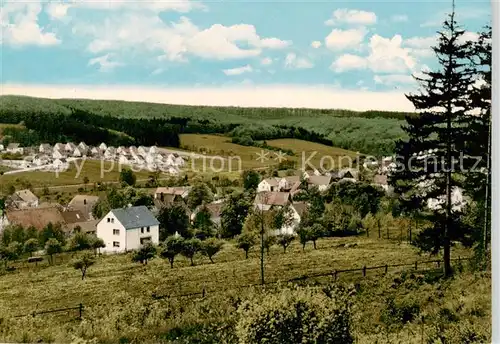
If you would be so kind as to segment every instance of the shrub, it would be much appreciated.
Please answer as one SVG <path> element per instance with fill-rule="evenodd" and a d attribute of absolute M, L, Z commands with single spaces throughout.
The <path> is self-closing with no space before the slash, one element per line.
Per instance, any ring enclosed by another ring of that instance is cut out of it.
<path fill-rule="evenodd" d="M 332 298 L 325 293 L 313 288 L 304 288 L 290 289 L 286 288 L 277 293 L 267 293 L 259 300 L 247 301 L 238 308 L 239 319 L 236 328 L 236 332 L 240 343 L 332 343 L 353 343 L 353 337 L 351 333 L 351 318 L 349 296 L 344 292 L 336 292 Z"/>
<path fill-rule="evenodd" d="M 393 297 L 389 297 L 386 301 L 386 308 L 382 312 L 381 319 L 385 324 L 390 325 L 403 325 L 414 320 L 420 313 L 420 305 L 416 301 L 410 300 L 406 300 L 397 303 Z"/>

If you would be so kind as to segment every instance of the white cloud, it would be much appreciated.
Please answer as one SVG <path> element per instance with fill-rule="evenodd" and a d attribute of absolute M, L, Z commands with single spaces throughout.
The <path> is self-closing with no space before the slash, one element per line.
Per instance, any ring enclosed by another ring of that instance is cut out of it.
<path fill-rule="evenodd" d="M 435 36 L 421 37 L 413 37 L 404 40 L 403 45 L 411 49 L 412 55 L 419 57 L 430 57 L 434 56 L 434 52 L 431 48 L 437 45 L 438 40 L 438 36 L 436 34 Z"/>
<path fill-rule="evenodd" d="M 313 67 L 314 66 L 312 62 L 307 59 L 302 57 L 297 57 L 296 53 L 290 53 L 286 55 L 285 62 L 284 64 L 286 68 L 295 69 L 308 69 Z"/>
<path fill-rule="evenodd" d="M 407 22 L 409 19 L 407 15 L 394 15 L 391 17 L 391 21 L 394 22 L 400 23 L 401 22 Z"/>
<path fill-rule="evenodd" d="M 314 41 L 312 42 L 311 43 L 311 47 L 315 49 L 317 49 L 321 47 L 322 45 L 323 44 L 319 41 Z"/>
<path fill-rule="evenodd" d="M 375 75 L 374 78 L 375 83 L 380 84 L 391 86 L 402 84 L 411 84 L 416 82 L 414 78 L 410 75 L 402 74 L 391 74 L 387 75 Z"/>
<path fill-rule="evenodd" d="M 410 49 L 402 47 L 403 38 L 399 35 L 395 35 L 391 39 L 380 36 L 376 34 L 370 38 L 370 54 L 367 59 L 368 60 L 368 64 L 371 70 L 376 73 L 403 73 L 413 69 L 416 65 L 416 61 L 410 54 Z"/>
<path fill-rule="evenodd" d="M 356 48 L 362 43 L 367 32 L 365 28 L 360 28 L 358 29 L 352 29 L 346 30 L 336 29 L 332 30 L 330 34 L 325 38 L 325 44 L 327 48 L 334 51 L 338 51 Z"/>
<path fill-rule="evenodd" d="M 325 22 L 326 25 L 348 24 L 355 25 L 372 25 L 376 23 L 377 19 L 376 13 L 359 10 L 342 9 L 338 9 L 333 12 L 332 18 Z"/>
<path fill-rule="evenodd" d="M 69 8 L 70 8 L 70 5 L 66 4 L 58 3 L 50 3 L 46 6 L 45 11 L 49 16 L 52 20 L 61 20 L 67 17 L 67 13 Z"/>
<path fill-rule="evenodd" d="M 54 32 L 45 32 L 44 28 L 40 27 L 38 20 L 39 15 L 42 9 L 41 4 L 34 2 L 7 2 L 0 9 L 0 28 L 2 32 L 1 43 L 17 46 L 33 45 L 44 46 L 50 46 L 60 44 L 61 42 Z"/>
<path fill-rule="evenodd" d="M 240 75 L 244 73 L 252 72 L 253 70 L 251 66 L 250 65 L 246 65 L 241 67 L 236 68 L 228 69 L 223 70 L 223 73 L 228 76 L 231 76 Z"/>
<path fill-rule="evenodd" d="M 123 86 L 119 87 L 71 85 L 63 86 L 33 85 L 20 85 L 4 84 L 0 91 L 1 96 L 10 94 L 52 98 L 71 98 L 104 99 L 151 102 L 169 104 L 257 107 L 277 107 L 339 109 L 348 109 L 360 111 L 372 110 L 401 111 L 414 111 L 414 107 L 406 98 L 402 91 L 390 91 L 376 92 L 353 90 L 344 90 L 337 88 L 318 85 L 309 87 L 305 86 L 284 85 L 264 86 L 233 86 L 213 88 L 152 88 L 136 86 Z"/>
<path fill-rule="evenodd" d="M 331 64 L 330 69 L 337 73 L 340 73 L 352 70 L 363 69 L 367 68 L 367 61 L 365 58 L 355 55 L 350 54 L 346 54 L 339 57 Z"/>
<path fill-rule="evenodd" d="M 102 56 L 90 59 L 88 63 L 89 66 L 98 65 L 101 72 L 107 72 L 111 71 L 115 68 L 123 65 L 122 63 L 114 61 L 110 61 L 111 55 L 107 54 Z"/>
<path fill-rule="evenodd" d="M 100 53 L 113 51 L 122 53 L 127 50 L 134 50 L 141 53 L 145 52 L 161 54 L 163 60 L 174 61 L 186 61 L 189 55 L 215 60 L 238 59 L 259 56 L 263 49 L 276 49 L 281 48 L 292 43 L 272 37 L 268 38 L 262 38 L 258 35 L 254 26 L 247 24 L 240 24 L 229 26 L 215 24 L 206 29 L 200 29 L 185 17 L 181 17 L 178 22 L 165 23 L 156 15 L 135 15 L 127 14 L 106 19 L 104 23 L 91 27 L 86 23 L 81 23 L 74 28 L 75 34 L 91 37 L 92 41 L 88 46 L 89 52 Z"/>
<path fill-rule="evenodd" d="M 463 43 L 469 41 L 475 42 L 479 40 L 479 34 L 475 32 L 467 31 L 460 37 L 459 42 Z"/>
<path fill-rule="evenodd" d="M 272 64 L 273 60 L 270 58 L 268 57 L 264 57 L 266 58 L 261 59 L 261 64 L 264 65 L 268 65 Z"/>

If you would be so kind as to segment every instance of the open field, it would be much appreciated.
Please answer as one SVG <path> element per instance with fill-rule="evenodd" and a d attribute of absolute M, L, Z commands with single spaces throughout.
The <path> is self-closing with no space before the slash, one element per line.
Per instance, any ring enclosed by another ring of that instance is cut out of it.
<path fill-rule="evenodd" d="M 256 147 L 239 145 L 232 143 L 230 137 L 215 135 L 187 134 L 180 135 L 181 143 L 181 147 L 199 153 L 204 151 L 208 155 L 214 155 L 221 156 L 226 158 L 224 171 L 228 171 L 229 157 L 241 157 L 242 169 L 259 168 L 264 168 L 278 165 L 276 151 L 266 150 Z M 346 164 L 350 159 L 341 160 L 340 157 L 345 156 L 354 158 L 356 154 L 355 152 L 311 142 L 295 139 L 280 139 L 266 141 L 270 146 L 279 148 L 292 150 L 295 154 L 294 156 L 286 156 L 286 159 L 296 162 L 298 168 L 300 168 L 302 163 L 302 152 L 305 152 L 305 161 L 316 151 L 316 153 L 311 160 L 312 165 L 319 169 L 321 158 L 325 156 L 332 158 L 336 167 L 338 167 L 338 162 Z M 203 159 L 199 158 L 194 161 L 195 166 L 198 170 L 203 167 Z M 323 165 L 327 169 L 331 168 L 331 160 L 325 157 Z M 239 162 L 234 158 L 230 158 L 233 170 L 237 168 Z M 266 158 L 263 162 L 259 158 L 262 150 L 267 153 Z M 216 168 L 221 166 L 219 161 L 214 161 L 213 164 Z M 207 159 L 205 166 L 210 167 L 210 159 Z M 191 162 L 187 165 L 191 168 Z"/>
<path fill-rule="evenodd" d="M 67 171 L 58 173 L 38 171 L 26 172 L 0 176 L 0 183 L 3 187 L 9 184 L 21 184 L 23 180 L 28 181 L 33 187 L 54 186 L 58 186 L 76 184 L 82 184 L 84 176 L 88 178 L 90 183 L 109 182 L 114 182 L 119 180 L 119 167 L 118 163 L 113 164 L 112 162 L 92 160 L 87 160 L 81 165 L 82 160 L 70 162 L 70 167 Z M 137 179 L 144 179 L 148 177 L 150 173 L 146 171 L 136 173 Z"/>
<path fill-rule="evenodd" d="M 222 251 L 214 257 L 215 264 L 210 264 L 206 257 L 195 256 L 195 266 L 189 266 L 188 259 L 177 257 L 172 270 L 167 261 L 156 257 L 145 266 L 130 262 L 130 255 L 100 256 L 95 265 L 89 268 L 86 279 L 82 281 L 80 273 L 70 266 L 71 254 L 65 254 L 63 262 L 55 266 L 24 269 L 0 277 L 0 313 L 4 319 L 0 334 L 1 340 L 67 342 L 77 337 L 95 340 L 100 343 L 139 342 L 189 343 L 194 342 L 191 337 L 179 342 L 172 339 L 187 334 L 198 336 L 188 328 L 225 323 L 229 326 L 236 313 L 234 307 L 242 300 L 251 299 L 260 292 L 258 288 L 245 286 L 259 284 L 259 262 L 257 249 L 252 250 L 249 259 L 244 259 L 244 253 L 228 242 Z M 361 237 L 320 239 L 316 251 L 309 242 L 304 252 L 296 241 L 284 254 L 280 247 L 273 247 L 265 262 L 266 282 L 280 281 L 316 273 L 331 273 L 336 269 L 360 268 L 364 265 L 371 266 L 429 260 L 428 256 L 421 256 L 409 245 Z M 387 287 L 402 270 L 389 269 L 388 277 L 380 270 L 368 272 L 364 280 L 359 272 L 339 276 L 339 283 L 355 280 L 359 281 L 361 309 L 357 308 L 355 330 L 360 343 L 371 343 L 384 329 L 379 313 L 384 309 L 387 293 L 415 299 L 418 286 L 409 287 L 406 282 L 401 288 L 392 289 Z M 468 307 L 486 308 L 489 288 L 487 279 L 470 276 L 465 281 L 458 280 L 462 287 L 467 283 L 475 283 L 475 290 L 483 291 L 473 300 L 469 299 L 470 290 L 465 289 L 462 298 Z M 11 317 L 37 311 L 77 306 L 80 302 L 84 305 L 83 321 L 76 320 L 77 311 L 70 311 L 57 315 L 15 318 Z M 458 290 L 445 287 L 442 291 L 448 296 L 427 301 L 425 308 L 439 314 L 441 304 L 455 306 Z M 424 284 L 421 292 L 430 296 L 437 292 L 432 284 Z M 405 333 L 420 328 L 417 323 L 411 323 L 404 329 L 390 330 Z M 332 283 L 332 276 L 311 279 L 306 282 Z M 201 293 L 203 288 L 206 292 L 205 298 L 178 297 L 190 293 Z M 487 314 L 472 320 L 487 325 Z M 154 299 L 153 293 L 159 296 L 167 294 L 173 298 Z M 463 250 L 456 250 L 454 256 L 468 253 Z M 344 247 L 346 243 L 357 246 Z"/>

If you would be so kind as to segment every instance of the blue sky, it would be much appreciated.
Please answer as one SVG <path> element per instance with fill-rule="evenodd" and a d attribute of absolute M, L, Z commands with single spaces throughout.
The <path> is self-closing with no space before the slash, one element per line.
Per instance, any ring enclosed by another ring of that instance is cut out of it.
<path fill-rule="evenodd" d="M 243 93 L 253 89 L 295 89 L 304 99 L 304 106 L 311 107 L 319 100 L 306 100 L 318 94 L 318 89 L 349 93 L 353 97 L 399 96 L 398 105 L 390 105 L 399 109 L 404 102 L 404 92 L 416 87 L 411 75 L 436 66 L 430 47 L 435 41 L 435 35 L 451 6 L 451 1 L 317 1 L 229 1 L 193 2 L 186 0 L 171 1 L 87 0 L 56 2 L 28 1 L 3 1 L 0 14 L 2 25 L 1 60 L 2 93 L 45 95 L 56 97 L 54 89 L 63 97 L 72 91 L 81 97 L 100 97 L 89 93 L 91 89 L 116 90 L 106 98 L 125 98 L 123 88 L 135 90 L 135 100 L 141 100 L 139 93 L 163 90 L 170 92 L 183 90 L 189 103 L 189 90 L 204 90 L 204 95 L 192 93 L 192 98 L 209 98 L 208 91 L 241 89 Z M 474 39 L 476 31 L 489 22 L 491 8 L 488 1 L 457 1 L 457 18 L 467 31 L 467 38 Z M 237 96 L 230 105 L 242 105 Z M 164 99 L 158 94 L 162 102 L 172 98 L 172 93 Z M 341 103 L 332 107 L 347 107 Z"/>

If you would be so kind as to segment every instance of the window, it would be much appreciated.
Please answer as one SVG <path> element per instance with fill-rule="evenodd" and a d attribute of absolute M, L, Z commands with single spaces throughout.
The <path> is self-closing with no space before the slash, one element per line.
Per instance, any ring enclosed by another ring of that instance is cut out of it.
<path fill-rule="evenodd" d="M 144 233 L 144 227 L 141 227 L 141 233 Z"/>
<path fill-rule="evenodd" d="M 120 242 L 116 241 L 113 242 L 113 247 L 120 247 Z"/>
<path fill-rule="evenodd" d="M 114 218 L 111 218 L 111 223 L 114 223 Z"/>
<path fill-rule="evenodd" d="M 109 218 L 107 218 L 107 222 L 110 223 L 111 221 L 111 219 Z"/>
<path fill-rule="evenodd" d="M 120 234 L 120 230 L 118 229 L 113 229 L 113 235 L 119 235 Z"/>
<path fill-rule="evenodd" d="M 140 244 L 142 245 L 146 243 L 146 242 L 150 242 L 151 241 L 151 237 L 144 237 L 146 238 L 141 238 L 140 240 Z"/>
<path fill-rule="evenodd" d="M 150 230 L 150 226 L 147 227 L 147 231 L 149 234 Z"/>

